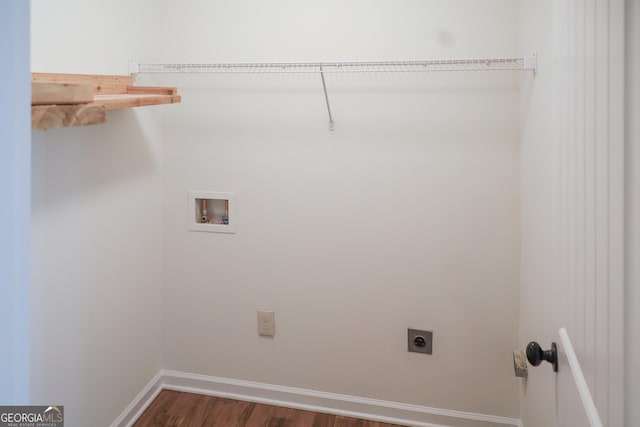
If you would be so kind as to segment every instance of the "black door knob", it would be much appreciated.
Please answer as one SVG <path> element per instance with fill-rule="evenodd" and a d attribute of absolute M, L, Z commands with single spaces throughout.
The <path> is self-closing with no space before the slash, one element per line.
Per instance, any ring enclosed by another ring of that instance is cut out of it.
<path fill-rule="evenodd" d="M 526 355 L 528 360 L 531 365 L 536 366 L 540 365 L 542 361 L 546 361 L 552 364 L 554 372 L 558 372 L 557 348 L 556 343 L 551 343 L 551 350 L 542 350 L 541 346 L 536 342 L 531 341 L 526 348 Z"/>

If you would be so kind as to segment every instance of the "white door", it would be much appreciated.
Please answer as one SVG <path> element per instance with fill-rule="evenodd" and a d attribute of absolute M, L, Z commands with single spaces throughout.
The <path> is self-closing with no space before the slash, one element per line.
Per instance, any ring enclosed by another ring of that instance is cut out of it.
<path fill-rule="evenodd" d="M 536 341 L 546 349 L 555 341 L 559 351 L 559 372 L 555 374 L 549 364 L 529 368 L 529 376 L 522 384 L 522 417 L 525 427 L 552 427 L 591 426 L 587 414 L 558 333 L 561 326 L 566 328 L 603 426 L 623 427 L 623 241 L 624 57 L 624 0 L 551 0 L 547 2 L 522 2 L 521 21 L 529 11 L 537 25 L 551 30 L 540 54 L 540 74 L 527 83 L 523 91 L 522 138 L 522 250 L 520 343 L 523 348 L 530 341 Z M 532 28 L 529 35 L 543 31 Z"/>

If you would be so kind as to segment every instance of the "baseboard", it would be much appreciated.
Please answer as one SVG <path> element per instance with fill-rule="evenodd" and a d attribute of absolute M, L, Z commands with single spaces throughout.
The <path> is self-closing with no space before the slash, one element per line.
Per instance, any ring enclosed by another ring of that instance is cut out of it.
<path fill-rule="evenodd" d="M 523 427 L 519 419 L 443 409 L 318 391 L 188 373 L 162 370 L 158 373 L 114 423 L 110 427 L 130 427 L 162 389 L 188 392 L 300 409 L 415 427 Z"/>
<path fill-rule="evenodd" d="M 162 384 L 164 373 L 161 369 L 125 409 L 116 420 L 112 423 L 110 427 L 130 427 L 141 415 L 163 389 Z"/>

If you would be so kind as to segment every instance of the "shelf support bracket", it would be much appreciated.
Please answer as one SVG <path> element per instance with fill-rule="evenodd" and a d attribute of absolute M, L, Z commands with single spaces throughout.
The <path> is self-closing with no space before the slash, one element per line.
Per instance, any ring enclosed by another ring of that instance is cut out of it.
<path fill-rule="evenodd" d="M 139 73 L 139 63 L 133 61 L 129 61 L 128 67 L 129 75 L 132 76 Z"/>
<path fill-rule="evenodd" d="M 334 129 L 334 124 L 333 120 L 329 101 L 326 84 L 322 65 L 320 65 L 319 68 L 324 94 L 326 104 L 328 113 L 329 120 L 329 124 L 328 127 L 329 131 L 333 131 Z"/>
<path fill-rule="evenodd" d="M 539 71 L 538 70 L 538 66 L 537 53 L 534 52 L 531 56 L 525 56 L 523 59 L 523 68 L 526 70 L 533 70 L 535 75 L 537 75 Z"/>

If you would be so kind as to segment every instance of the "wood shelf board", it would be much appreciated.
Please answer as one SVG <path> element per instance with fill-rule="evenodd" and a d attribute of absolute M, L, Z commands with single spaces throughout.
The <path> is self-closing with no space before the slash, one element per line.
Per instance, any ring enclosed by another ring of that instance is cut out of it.
<path fill-rule="evenodd" d="M 106 122 L 106 107 L 94 104 L 78 104 L 76 105 L 54 105 L 32 106 L 31 112 L 32 122 L 32 130 L 44 130 L 54 128 L 68 127 L 101 124 Z"/>
<path fill-rule="evenodd" d="M 162 87 L 140 86 L 130 86 L 126 88 L 128 94 L 138 94 L 171 95 L 177 95 L 177 88 L 173 87 Z"/>
<path fill-rule="evenodd" d="M 60 83 L 75 84 L 88 84 L 92 86 L 95 94 L 110 94 L 127 93 L 127 88 L 133 85 L 133 77 L 129 76 L 109 75 L 96 75 L 74 74 L 48 73 L 32 73 L 32 82 Z"/>
<path fill-rule="evenodd" d="M 51 83 L 35 82 L 32 85 L 32 94 L 31 105 L 53 105 L 84 104 L 93 102 L 93 90 L 92 85 L 84 84 Z"/>
<path fill-rule="evenodd" d="M 177 94 L 177 87 L 158 87 L 134 86 L 132 76 L 43 73 L 32 73 L 32 86 L 35 97 L 32 96 L 32 130 L 41 130 L 58 127 L 76 126 L 105 123 L 107 110 L 177 103 L 181 102 L 181 96 Z"/>
<path fill-rule="evenodd" d="M 121 94 L 117 95 L 94 95 L 94 104 L 103 105 L 108 110 L 147 106 L 176 103 L 181 102 L 181 95 L 147 94 Z"/>

